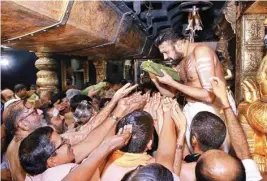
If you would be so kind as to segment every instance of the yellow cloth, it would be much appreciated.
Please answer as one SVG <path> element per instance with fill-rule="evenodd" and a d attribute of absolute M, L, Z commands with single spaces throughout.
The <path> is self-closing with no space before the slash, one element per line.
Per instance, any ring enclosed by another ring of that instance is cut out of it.
<path fill-rule="evenodd" d="M 149 164 L 152 157 L 146 153 L 126 153 L 119 150 L 116 150 L 111 156 L 109 160 L 109 162 L 114 164 L 118 166 L 125 167 L 136 167 L 140 165 L 145 165 Z"/>

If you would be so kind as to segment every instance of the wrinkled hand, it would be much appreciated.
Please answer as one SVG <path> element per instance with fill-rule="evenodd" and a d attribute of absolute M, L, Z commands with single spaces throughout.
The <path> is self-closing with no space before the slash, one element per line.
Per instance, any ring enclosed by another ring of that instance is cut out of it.
<path fill-rule="evenodd" d="M 164 120 L 163 110 L 162 106 L 163 108 L 162 103 L 163 105 L 163 98 L 160 103 L 159 108 L 157 110 L 157 126 L 158 128 L 156 130 L 158 134 L 159 135 L 160 135 L 162 128 Z M 155 127 L 156 129 L 156 126 Z"/>
<path fill-rule="evenodd" d="M 210 80 L 210 82 L 212 86 L 214 94 L 219 98 L 223 106 L 229 106 L 228 98 L 227 94 L 226 87 L 225 83 L 217 77 L 211 77 Z"/>
<path fill-rule="evenodd" d="M 241 83 L 242 93 L 243 91 L 243 96 L 245 101 L 251 103 L 259 99 L 259 95 L 256 83 L 251 79 L 247 79 L 245 80 Z"/>
<path fill-rule="evenodd" d="M 171 98 L 167 97 L 166 96 L 163 100 L 162 106 L 163 110 L 163 112 L 167 112 L 171 111 L 173 100 Z"/>
<path fill-rule="evenodd" d="M 146 103 L 143 110 L 149 113 L 150 113 L 152 100 L 150 97 L 149 93 L 147 93 L 145 94 L 147 102 Z"/>
<path fill-rule="evenodd" d="M 156 113 L 156 112 L 160 105 L 161 101 L 161 97 L 160 93 L 156 93 L 152 98 L 152 108 L 153 114 Z"/>
<path fill-rule="evenodd" d="M 161 83 L 168 84 L 166 85 L 171 85 L 172 83 L 172 81 L 175 81 L 173 79 L 166 71 L 162 70 L 160 71 L 165 75 L 163 77 L 157 76 L 158 81 Z"/>
<path fill-rule="evenodd" d="M 161 98 L 160 93 L 155 94 L 152 98 L 151 97 L 145 106 L 144 111 L 149 112 L 147 113 L 151 113 L 150 114 L 154 120 L 157 119 L 157 111 L 159 107 L 161 102 Z"/>
<path fill-rule="evenodd" d="M 115 109 L 114 112 L 115 115 L 119 117 L 122 117 L 136 110 L 143 109 L 146 103 L 146 96 L 144 95 L 138 94 L 134 94 L 130 96 L 119 100 L 118 104 Z"/>
<path fill-rule="evenodd" d="M 125 124 L 124 128 L 120 128 L 120 129 L 116 135 L 109 137 L 104 140 L 102 144 L 107 145 L 109 147 L 110 151 L 114 151 L 126 145 L 131 137 L 132 131 L 132 125 L 130 124 L 126 125 Z"/>
<path fill-rule="evenodd" d="M 138 85 L 136 84 L 132 86 L 130 85 L 132 84 L 128 83 L 126 84 L 118 90 L 116 92 L 112 98 L 111 102 L 112 101 L 117 102 L 126 96 L 133 90 L 136 88 L 137 88 Z"/>
<path fill-rule="evenodd" d="M 129 97 L 128 97 L 127 101 L 128 105 L 131 105 L 128 108 L 128 113 L 130 113 L 136 110 L 138 110 L 143 109 L 147 101 L 146 96 L 147 95 L 135 94 L 133 95 Z"/>
<path fill-rule="evenodd" d="M 178 103 L 175 101 L 173 101 L 172 108 L 171 116 L 175 123 L 177 128 L 180 131 L 178 132 L 184 134 L 186 130 L 187 123 L 186 118 L 184 114 L 181 110 Z"/>

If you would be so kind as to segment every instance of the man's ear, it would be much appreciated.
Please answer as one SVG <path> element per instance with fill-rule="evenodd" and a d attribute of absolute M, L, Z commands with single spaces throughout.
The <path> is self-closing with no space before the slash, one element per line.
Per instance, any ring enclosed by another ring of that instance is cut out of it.
<path fill-rule="evenodd" d="M 50 168 L 57 166 L 57 163 L 55 157 L 51 157 L 47 159 L 47 167 Z"/>
<path fill-rule="evenodd" d="M 197 139 L 195 135 L 194 134 L 191 138 L 191 146 L 194 147 L 198 144 L 198 143 Z"/>
<path fill-rule="evenodd" d="M 18 122 L 18 126 L 21 130 L 25 131 L 29 131 L 30 129 L 28 124 L 30 124 L 28 122 L 24 121 L 20 121 Z"/>
<path fill-rule="evenodd" d="M 147 145 L 147 150 L 151 150 L 152 149 L 152 145 L 153 141 L 151 140 L 150 140 Z"/>

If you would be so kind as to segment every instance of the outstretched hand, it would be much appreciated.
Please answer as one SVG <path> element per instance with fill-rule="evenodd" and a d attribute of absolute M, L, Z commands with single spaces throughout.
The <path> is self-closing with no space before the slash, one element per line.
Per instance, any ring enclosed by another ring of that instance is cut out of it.
<path fill-rule="evenodd" d="M 160 105 L 161 101 L 161 97 L 160 93 L 156 93 L 152 98 L 152 108 L 153 114 L 156 114 L 156 112 L 158 109 Z"/>
<path fill-rule="evenodd" d="M 138 93 L 131 95 L 131 96 L 120 99 L 113 113 L 117 116 L 119 117 L 123 117 L 128 114 L 136 110 L 143 109 L 146 103 L 146 95 L 142 95 L 139 93 Z"/>
<path fill-rule="evenodd" d="M 165 97 L 163 100 L 162 106 L 163 110 L 163 112 L 167 112 L 171 111 L 173 101 L 174 100 L 168 97 Z"/>
<path fill-rule="evenodd" d="M 149 101 L 147 103 L 144 108 L 144 111 L 149 112 L 147 113 L 151 113 L 150 114 L 154 120 L 157 119 L 157 110 L 159 109 L 161 101 L 161 97 L 160 93 L 156 93 L 151 99 L 149 96 Z"/>
<path fill-rule="evenodd" d="M 187 123 L 186 118 L 184 114 L 181 110 L 178 103 L 175 100 L 174 102 L 173 100 L 172 109 L 171 115 L 176 125 L 178 131 L 179 129 L 179 133 L 180 133 L 184 134 L 186 130 Z"/>
<path fill-rule="evenodd" d="M 112 98 L 111 102 L 112 101 L 117 102 L 121 99 L 128 95 L 130 92 L 136 88 L 137 88 L 138 85 L 136 84 L 132 86 L 130 85 L 132 84 L 128 83 L 126 84 L 118 90 L 116 92 Z"/>

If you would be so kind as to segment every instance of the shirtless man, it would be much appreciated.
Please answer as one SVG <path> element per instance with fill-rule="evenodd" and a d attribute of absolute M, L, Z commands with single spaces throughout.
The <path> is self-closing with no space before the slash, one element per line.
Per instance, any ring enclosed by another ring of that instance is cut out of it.
<path fill-rule="evenodd" d="M 42 111 L 34 108 L 29 109 L 26 105 L 24 101 L 18 101 L 8 106 L 4 113 L 5 114 L 6 112 L 6 117 L 4 117 L 4 121 L 5 127 L 7 132 L 14 136 L 12 140 L 7 149 L 7 158 L 9 163 L 12 180 L 16 181 L 20 181 L 25 179 L 26 174 L 20 165 L 18 155 L 18 149 L 21 142 L 29 133 L 42 125 L 41 117 Z"/>
<path fill-rule="evenodd" d="M 187 144 L 192 152 L 189 139 L 189 129 L 193 118 L 199 111 L 208 111 L 220 116 L 223 120 L 223 115 L 220 114 L 220 110 L 215 107 L 216 104 L 218 108 L 219 101 L 217 101 L 212 89 L 210 82 L 210 78 L 215 76 L 220 78 L 224 83 L 225 81 L 222 67 L 214 51 L 208 46 L 202 43 L 190 43 L 181 33 L 177 32 L 170 28 L 162 31 L 155 40 L 155 44 L 163 55 L 165 60 L 170 60 L 174 64 L 173 68 L 177 70 L 183 83 L 178 82 L 174 80 L 163 70 L 164 76 L 152 80 L 163 95 L 174 97 L 174 93 L 169 91 L 171 86 L 186 95 L 187 104 L 184 107 L 183 111 L 187 119 L 187 127 L 186 136 Z M 229 99 L 232 107 L 235 112 L 235 107 L 234 100 Z M 227 143 L 223 150 L 229 151 Z"/>
<path fill-rule="evenodd" d="M 39 127 L 43 125 L 44 121 L 41 117 L 43 111 L 33 108 L 28 108 L 27 102 L 23 101 L 19 101 L 12 104 L 5 110 L 4 115 L 5 125 L 7 132 L 15 136 L 9 145 L 7 151 L 7 157 L 9 162 L 11 175 L 13 180 L 17 181 L 25 180 L 26 174 L 21 166 L 18 155 L 18 152 L 21 141 L 26 137 L 33 131 Z M 113 97 L 113 99 L 106 109 L 104 109 L 94 118 L 97 119 L 95 124 L 101 124 L 109 115 L 109 114 L 117 104 L 119 100 L 126 96 L 130 92 L 137 87 L 137 85 L 131 86 L 130 84 L 126 84 L 126 85 L 117 91 Z M 80 157 L 84 156 L 88 152 L 82 151 L 84 150 L 83 145 L 87 140 L 88 135 L 83 132 L 82 136 L 73 134 L 69 135 L 64 134 L 64 138 L 72 137 L 70 141 L 71 143 L 75 142 L 73 140 L 77 141 L 81 142 L 80 147 L 78 147 L 77 152 Z M 141 100 L 145 101 L 144 97 L 140 95 L 136 95 L 140 98 L 135 100 L 141 104 Z M 97 140 L 102 138 L 98 136 L 89 139 Z M 82 160 L 76 159 L 77 162 L 80 162 Z M 115 118 L 116 117 L 122 117 L 116 114 Z M 133 107 L 129 106 L 127 110 Z M 92 142 L 91 144 L 92 148 L 94 145 Z M 87 151 L 90 151 L 88 147 L 87 146 Z M 115 122 L 111 119 L 113 124 Z M 132 104 L 133 106 L 137 104 Z"/>

